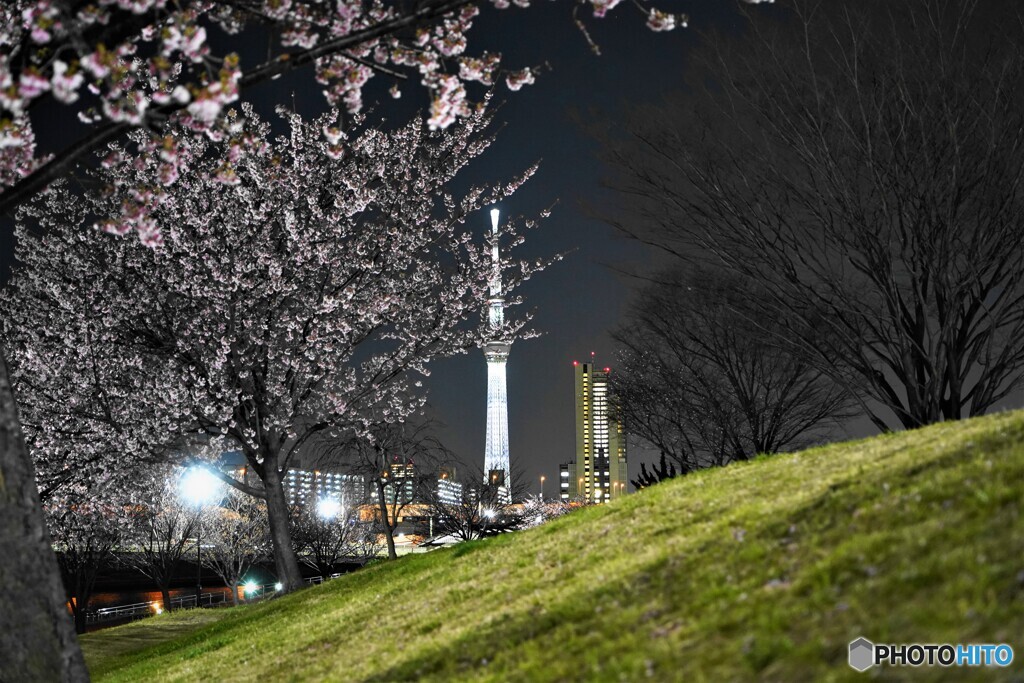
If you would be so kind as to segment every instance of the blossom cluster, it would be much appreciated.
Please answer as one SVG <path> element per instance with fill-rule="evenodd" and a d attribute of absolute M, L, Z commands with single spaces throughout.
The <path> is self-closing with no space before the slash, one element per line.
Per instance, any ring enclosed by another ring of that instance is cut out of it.
<path fill-rule="evenodd" d="M 362 110 L 365 85 L 376 75 L 399 78 L 390 92 L 399 97 L 398 81 L 412 77 L 431 93 L 429 127 L 442 130 L 476 110 L 467 90 L 468 83 L 494 84 L 500 67 L 500 56 L 492 53 L 469 54 L 468 35 L 480 8 L 462 0 L 434 0 L 411 9 L 381 0 L 235 0 L 229 3 L 215 0 L 92 0 L 71 4 L 50 0 L 7 0 L 0 9 L 0 192 L 39 167 L 27 111 L 44 95 L 74 108 L 86 124 L 112 123 L 157 130 L 169 116 L 181 131 L 200 136 L 224 134 L 226 108 L 237 101 L 248 76 L 253 82 L 285 72 L 294 64 L 312 62 L 328 104 L 356 113 Z M 263 29 L 279 41 L 263 63 L 245 65 L 231 49 L 219 54 L 212 45 L 234 45 L 242 34 Z M 647 24 L 655 30 L 668 30 L 681 23 L 675 17 L 652 9 Z M 508 71 L 504 80 L 510 91 L 534 82 L 533 70 Z M 602 17 L 617 4 L 617 0 L 590 0 L 595 17 Z M 494 7 L 528 7 L 527 0 L 491 0 Z M 411 35 L 401 30 L 411 19 L 414 30 Z M 172 182 L 179 175 L 170 171 L 164 178 Z"/>

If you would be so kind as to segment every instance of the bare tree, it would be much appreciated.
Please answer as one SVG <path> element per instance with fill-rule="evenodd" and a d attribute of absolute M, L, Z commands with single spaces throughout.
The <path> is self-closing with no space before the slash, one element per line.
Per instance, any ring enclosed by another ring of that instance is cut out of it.
<path fill-rule="evenodd" d="M 897 3 L 872 0 L 855 4 L 794 3 L 794 18 L 776 31 L 747 36 L 738 51 L 721 50 L 713 61 L 714 87 L 684 101 L 636 111 L 626 137 L 610 140 L 605 153 L 617 173 L 610 183 L 624 198 L 625 213 L 611 219 L 623 232 L 688 260 L 703 260 L 730 271 L 767 296 L 760 299 L 764 314 L 782 323 L 774 338 L 809 352 L 820 368 L 855 391 L 878 428 L 910 427 L 983 413 L 1020 386 L 1024 375 L 1024 101 L 1024 24 L 1014 3 L 995 3 L 982 13 L 978 3 L 919 0 Z"/>
<path fill-rule="evenodd" d="M 471 475 L 462 477 L 460 495 L 454 498 L 435 486 L 427 492 L 428 513 L 433 520 L 435 535 L 447 535 L 461 541 L 468 541 L 519 529 L 524 526 L 523 506 L 512 503 L 524 487 L 518 486 L 514 475 L 508 486 L 486 480 L 482 471 L 470 471 Z"/>
<path fill-rule="evenodd" d="M 779 346 L 774 337 L 785 332 L 775 320 L 765 315 L 756 304 L 760 294 L 738 278 L 701 269 L 675 269 L 659 275 L 656 282 L 643 290 L 630 311 L 627 324 L 614 334 L 620 345 L 619 370 L 612 378 L 615 408 L 631 433 L 651 443 L 678 468 L 678 473 L 804 446 L 844 414 L 849 397 L 801 351 Z"/>
<path fill-rule="evenodd" d="M 130 529 L 125 543 L 126 547 L 121 556 L 122 560 L 152 580 L 160 592 L 164 610 L 171 610 L 170 588 L 183 558 L 188 550 L 199 521 L 199 512 L 194 508 L 187 507 L 180 501 L 176 477 L 169 476 L 160 479 L 154 487 L 148 502 L 134 507 L 129 518 Z"/>
<path fill-rule="evenodd" d="M 343 561 L 365 562 L 378 555 L 382 549 L 377 524 L 361 521 L 358 505 L 326 512 L 306 506 L 293 517 L 294 530 L 292 536 L 296 543 L 298 555 L 301 561 L 318 572 L 321 577 L 328 578 L 335 572 L 336 565 Z"/>
<path fill-rule="evenodd" d="M 262 559 L 270 557 L 270 544 L 266 514 L 266 504 L 262 501 L 229 488 L 221 504 L 204 512 L 202 519 L 203 531 L 203 542 L 202 565 L 214 571 L 231 590 L 232 602 L 237 605 L 239 587 L 248 570 Z"/>
<path fill-rule="evenodd" d="M 423 501 L 436 484 L 440 464 L 449 459 L 448 451 L 433 433 L 435 426 L 432 421 L 389 422 L 380 418 L 358 429 L 354 428 L 336 437 L 324 438 L 314 445 L 321 460 L 343 464 L 350 473 L 363 477 L 377 508 L 377 517 L 386 540 L 389 559 L 397 558 L 394 537 L 399 518 L 409 506 Z"/>

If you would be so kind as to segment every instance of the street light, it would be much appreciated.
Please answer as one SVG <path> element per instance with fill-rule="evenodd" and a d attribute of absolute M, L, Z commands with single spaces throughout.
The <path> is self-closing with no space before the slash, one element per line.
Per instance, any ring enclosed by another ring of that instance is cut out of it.
<path fill-rule="evenodd" d="M 333 520 L 341 511 L 341 505 L 339 501 L 332 498 L 323 498 L 318 501 L 317 508 L 318 515 L 325 520 Z"/>
<path fill-rule="evenodd" d="M 196 583 L 196 607 L 200 607 L 201 593 L 201 521 L 202 505 L 213 502 L 219 498 L 221 488 L 219 479 L 207 468 L 203 466 L 194 466 L 189 468 L 181 478 L 180 486 L 183 497 L 198 508 L 199 512 L 197 519 L 197 560 Z"/>
<path fill-rule="evenodd" d="M 541 474 L 540 479 L 540 485 L 541 501 L 543 502 L 544 498 L 543 487 L 544 489 L 545 476 Z"/>

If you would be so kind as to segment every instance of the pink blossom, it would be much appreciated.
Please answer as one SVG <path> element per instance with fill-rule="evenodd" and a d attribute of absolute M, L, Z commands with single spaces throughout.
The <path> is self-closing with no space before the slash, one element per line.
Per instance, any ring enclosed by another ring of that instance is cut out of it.
<path fill-rule="evenodd" d="M 518 91 L 525 85 L 529 85 L 535 83 L 535 78 L 531 69 L 527 68 L 520 71 L 510 72 L 506 78 L 506 86 L 512 91 Z"/>
<path fill-rule="evenodd" d="M 81 58 L 80 63 L 83 69 L 92 74 L 95 78 L 100 79 L 105 78 L 110 72 L 108 64 L 108 53 L 102 49 L 92 53 Z"/>
<path fill-rule="evenodd" d="M 663 12 L 655 8 L 651 8 L 648 16 L 647 27 L 654 31 L 672 31 L 676 26 L 676 17 L 672 14 Z"/>
<path fill-rule="evenodd" d="M 606 15 L 607 12 L 615 8 L 622 0 L 590 0 L 594 9 L 593 13 L 595 17 L 602 18 Z"/>
<path fill-rule="evenodd" d="M 19 82 L 19 86 L 18 91 L 20 96 L 26 100 L 31 100 L 46 92 L 50 89 L 50 82 L 42 76 L 33 68 L 31 67 L 22 72 Z"/>
<path fill-rule="evenodd" d="M 199 94 L 187 108 L 190 115 L 200 122 L 207 124 L 214 122 L 217 118 L 222 110 L 222 106 L 217 99 L 204 92 Z"/>
<path fill-rule="evenodd" d="M 55 60 L 53 67 L 53 73 L 51 84 L 53 91 L 54 97 L 65 104 L 70 104 L 77 100 L 79 96 L 78 91 L 81 86 L 84 79 L 82 75 L 79 71 L 70 72 L 67 64 L 60 60 Z"/>
<path fill-rule="evenodd" d="M 431 129 L 446 128 L 454 122 L 457 116 L 468 116 L 468 108 L 465 89 L 459 79 L 453 76 L 441 76 L 439 80 L 435 98 L 432 103 L 428 123 Z"/>

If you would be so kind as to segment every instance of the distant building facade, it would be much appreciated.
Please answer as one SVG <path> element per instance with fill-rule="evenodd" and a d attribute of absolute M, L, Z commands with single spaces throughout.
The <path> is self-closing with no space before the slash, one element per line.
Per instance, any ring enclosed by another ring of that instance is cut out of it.
<path fill-rule="evenodd" d="M 426 503 L 431 496 L 425 496 L 424 487 L 431 486 L 435 487 L 436 500 L 446 504 L 457 504 L 462 499 L 462 484 L 456 481 L 456 471 L 454 466 L 446 465 L 439 468 L 435 480 L 432 473 L 420 472 L 413 461 L 402 461 L 396 457 L 388 467 L 386 474 L 387 483 L 384 488 L 385 502 L 390 505 L 417 504 Z"/>
<path fill-rule="evenodd" d="M 315 506 L 322 500 L 334 500 L 344 506 L 359 506 L 368 502 L 368 492 L 365 478 L 361 475 L 346 474 L 338 472 L 289 468 L 283 482 L 286 498 L 290 505 Z"/>
<path fill-rule="evenodd" d="M 592 362 L 574 362 L 574 390 L 576 433 L 575 460 L 560 465 L 559 480 L 560 498 L 564 501 L 583 499 L 596 503 L 604 503 L 625 494 L 628 480 L 626 438 L 621 424 L 611 412 L 609 382 L 610 368 L 599 368 Z"/>

